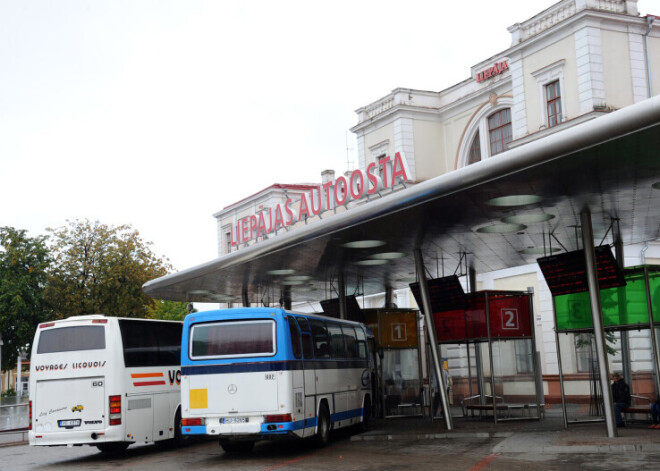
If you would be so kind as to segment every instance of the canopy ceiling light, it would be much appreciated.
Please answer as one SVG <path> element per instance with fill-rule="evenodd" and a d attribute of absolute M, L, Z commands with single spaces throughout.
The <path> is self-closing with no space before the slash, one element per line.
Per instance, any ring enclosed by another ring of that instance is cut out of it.
<path fill-rule="evenodd" d="M 537 203 L 543 200 L 542 196 L 535 195 L 528 195 L 522 194 L 520 195 L 512 195 L 493 198 L 485 202 L 492 206 L 502 207 L 520 206 Z"/>
<path fill-rule="evenodd" d="M 342 247 L 349 248 L 355 248 L 359 249 L 379 247 L 385 245 L 386 243 L 385 241 L 377 240 L 360 240 L 356 241 L 353 241 L 342 244 Z"/>

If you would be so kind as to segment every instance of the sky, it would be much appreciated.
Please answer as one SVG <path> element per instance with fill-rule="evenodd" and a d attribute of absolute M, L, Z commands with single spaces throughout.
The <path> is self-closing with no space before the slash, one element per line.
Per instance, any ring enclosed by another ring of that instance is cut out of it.
<path fill-rule="evenodd" d="M 315 183 L 326 168 L 340 173 L 355 168 L 357 157 L 355 136 L 348 130 L 358 122 L 355 110 L 381 98 L 397 87 L 440 91 L 470 77 L 470 67 L 510 47 L 509 26 L 529 18 L 556 3 L 552 0 L 521 0 L 502 3 L 489 0 L 454 2 L 419 0 L 250 1 L 86 0 L 0 0 L 0 225 L 23 229 L 33 238 L 70 221 L 87 219 L 115 226 L 130 223 L 158 256 L 167 258 L 178 271 L 217 257 L 217 230 L 213 213 L 275 183 Z M 639 0 L 640 14 L 660 13 L 660 0 Z"/>

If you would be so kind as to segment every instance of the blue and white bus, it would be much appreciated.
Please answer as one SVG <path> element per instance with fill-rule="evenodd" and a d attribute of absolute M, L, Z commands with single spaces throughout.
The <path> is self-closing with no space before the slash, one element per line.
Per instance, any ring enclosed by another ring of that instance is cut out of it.
<path fill-rule="evenodd" d="M 374 374 L 372 356 L 373 335 L 363 324 L 312 314 L 295 313 L 276 308 L 263 307 L 216 310 L 189 314 L 185 319 L 182 340 L 182 434 L 187 435 L 202 435 L 217 436 L 224 451 L 249 451 L 257 440 L 289 436 L 312 437 L 321 445 L 326 444 L 331 429 L 360 424 L 365 427 L 370 419 L 373 401 L 372 378 Z"/>

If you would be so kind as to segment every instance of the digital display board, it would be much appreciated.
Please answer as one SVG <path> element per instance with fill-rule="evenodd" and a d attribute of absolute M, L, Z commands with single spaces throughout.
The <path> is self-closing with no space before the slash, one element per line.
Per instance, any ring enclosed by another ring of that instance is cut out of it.
<path fill-rule="evenodd" d="M 364 322 L 365 318 L 359 305 L 354 295 L 346 296 L 346 316 L 347 320 L 360 322 Z M 340 313 L 339 298 L 334 298 L 332 299 L 324 300 L 320 302 L 324 315 L 335 318 L 340 318 Z"/>
<path fill-rule="evenodd" d="M 588 291 L 584 250 L 570 252 L 539 258 L 537 261 L 553 296 L 557 296 Z M 599 285 L 600 289 L 625 286 L 626 282 L 624 276 L 612 254 L 610 246 L 600 246 L 595 248 L 595 254 Z"/>
<path fill-rule="evenodd" d="M 432 313 L 436 313 L 467 308 L 468 304 L 467 296 L 457 276 L 453 275 L 450 276 L 427 280 Z M 420 288 L 418 282 L 410 283 L 410 287 L 417 303 L 423 312 L 423 305 Z"/>

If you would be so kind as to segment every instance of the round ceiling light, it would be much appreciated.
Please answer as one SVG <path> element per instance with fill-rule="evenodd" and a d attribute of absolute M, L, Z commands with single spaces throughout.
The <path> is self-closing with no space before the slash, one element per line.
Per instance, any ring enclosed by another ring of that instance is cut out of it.
<path fill-rule="evenodd" d="M 297 275 L 293 276 L 288 276 L 282 280 L 284 281 L 282 282 L 299 281 L 307 281 L 312 279 L 312 277 L 307 275 Z"/>
<path fill-rule="evenodd" d="M 493 198 L 485 202 L 492 206 L 504 207 L 511 206 L 521 206 L 540 202 L 543 198 L 539 196 L 535 195 L 528 195 L 522 194 L 520 195 L 512 195 Z"/>
<path fill-rule="evenodd" d="M 270 270 L 266 272 L 267 274 L 272 275 L 280 276 L 289 275 L 296 273 L 296 270 L 292 269 L 277 269 L 273 270 Z"/>
<path fill-rule="evenodd" d="M 483 226 L 476 229 L 476 232 L 481 233 L 511 233 L 521 231 L 527 228 L 527 226 L 520 224 L 491 224 L 493 225 Z"/>
<path fill-rule="evenodd" d="M 359 249 L 379 247 L 385 245 L 386 243 L 385 241 L 377 240 L 360 240 L 356 241 L 349 242 L 342 244 L 342 247 L 349 248 L 355 248 Z"/>
<path fill-rule="evenodd" d="M 388 260 L 380 259 L 367 259 L 369 260 L 365 260 L 357 261 L 354 263 L 357 265 L 368 266 L 372 266 L 383 265 L 388 263 Z"/>
<path fill-rule="evenodd" d="M 206 290 L 191 290 L 187 292 L 187 294 L 196 295 L 206 295 L 210 294 L 210 291 Z"/>
<path fill-rule="evenodd" d="M 529 224 L 533 223 L 544 222 L 553 219 L 555 216 L 551 214 L 543 213 L 531 213 L 527 214 L 523 214 L 505 217 L 506 218 L 501 219 L 502 222 L 510 224 Z"/>
<path fill-rule="evenodd" d="M 401 252 L 385 252 L 383 253 L 378 253 L 370 255 L 369 256 L 370 259 L 385 260 L 393 260 L 401 258 L 405 256 L 405 254 Z"/>

